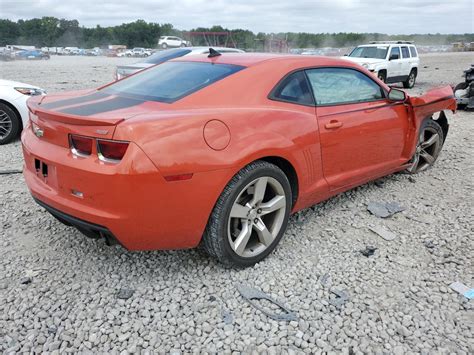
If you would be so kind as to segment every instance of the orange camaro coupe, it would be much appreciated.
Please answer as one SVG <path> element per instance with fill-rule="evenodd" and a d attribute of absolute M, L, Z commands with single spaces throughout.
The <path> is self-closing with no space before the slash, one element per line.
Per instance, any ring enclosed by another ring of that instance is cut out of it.
<path fill-rule="evenodd" d="M 456 110 L 456 104 L 451 87 L 435 89 L 420 97 L 409 97 L 401 90 L 390 88 L 362 67 L 345 60 L 322 57 L 257 54 L 223 54 L 212 51 L 210 55 L 181 58 L 164 63 L 98 89 L 36 97 L 29 100 L 30 122 L 22 135 L 25 180 L 35 200 L 63 223 L 74 226 L 89 237 L 104 238 L 109 243 L 118 243 L 130 250 L 191 248 L 201 245 L 211 255 L 227 265 L 245 267 L 262 260 L 275 248 L 284 234 L 290 214 L 369 181 L 403 170 L 413 173 L 424 170 L 435 162 L 446 138 L 448 123 L 443 109 Z"/>

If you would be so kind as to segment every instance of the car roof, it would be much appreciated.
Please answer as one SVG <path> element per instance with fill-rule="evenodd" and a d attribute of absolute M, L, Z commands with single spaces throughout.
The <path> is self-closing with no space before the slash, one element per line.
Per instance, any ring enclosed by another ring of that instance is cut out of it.
<path fill-rule="evenodd" d="M 210 58 L 207 56 L 198 55 L 186 56 L 173 59 L 170 61 L 182 61 L 205 62 L 238 65 L 249 67 L 268 61 L 286 63 L 284 62 L 292 63 L 295 67 L 316 66 L 355 66 L 349 61 L 333 57 L 317 56 L 307 56 L 283 54 L 265 53 L 225 53 L 219 56 Z"/>
<path fill-rule="evenodd" d="M 416 46 L 412 43 L 378 43 L 374 44 L 373 43 L 369 44 L 365 44 L 356 46 L 359 47 L 375 47 L 388 46 L 392 45 L 393 46 Z"/>

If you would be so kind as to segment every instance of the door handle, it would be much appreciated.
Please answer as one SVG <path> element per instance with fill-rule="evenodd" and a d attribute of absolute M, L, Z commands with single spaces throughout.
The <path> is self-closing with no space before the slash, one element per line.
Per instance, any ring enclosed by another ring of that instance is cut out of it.
<path fill-rule="evenodd" d="M 330 122 L 325 124 L 325 128 L 328 129 L 335 129 L 339 128 L 343 126 L 343 123 L 339 121 L 335 120 L 331 120 Z"/>

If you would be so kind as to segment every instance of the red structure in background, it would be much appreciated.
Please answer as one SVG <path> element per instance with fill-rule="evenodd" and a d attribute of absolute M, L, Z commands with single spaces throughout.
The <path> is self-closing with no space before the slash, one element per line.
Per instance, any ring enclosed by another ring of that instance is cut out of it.
<path fill-rule="evenodd" d="M 206 43 L 206 45 L 211 47 L 214 46 L 225 47 L 229 47 L 236 48 L 236 44 L 232 36 L 231 32 L 187 32 L 186 35 L 190 37 L 191 43 L 193 38 L 199 37 L 203 38 Z"/>

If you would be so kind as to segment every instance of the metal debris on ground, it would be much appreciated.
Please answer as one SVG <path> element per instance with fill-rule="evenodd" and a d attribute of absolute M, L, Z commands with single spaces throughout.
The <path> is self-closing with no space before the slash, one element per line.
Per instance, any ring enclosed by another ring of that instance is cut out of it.
<path fill-rule="evenodd" d="M 455 282 L 449 285 L 449 287 L 453 290 L 460 294 L 469 299 L 469 300 L 474 299 L 474 288 L 470 288 L 460 282 Z"/>
<path fill-rule="evenodd" d="M 369 230 L 370 230 L 378 235 L 384 239 L 384 240 L 391 241 L 395 239 L 396 239 L 396 235 L 394 233 L 382 226 L 369 226 Z"/>
<path fill-rule="evenodd" d="M 261 291 L 245 285 L 239 284 L 235 286 L 239 292 L 244 299 L 253 307 L 263 313 L 270 318 L 279 321 L 297 321 L 298 319 L 297 315 L 293 311 L 289 310 L 286 306 L 271 297 L 265 293 Z M 264 308 L 255 303 L 253 300 L 266 300 L 274 304 L 280 308 L 284 313 L 275 313 Z"/>
<path fill-rule="evenodd" d="M 0 175 L 5 175 L 18 174 L 22 174 L 23 171 L 20 169 L 13 169 L 9 170 L 0 170 Z"/>
<path fill-rule="evenodd" d="M 376 247 L 370 246 L 366 246 L 365 249 L 361 250 L 360 251 L 361 254 L 367 257 L 374 255 L 374 254 L 377 249 Z"/>
<path fill-rule="evenodd" d="M 423 243 L 426 248 L 431 249 L 435 248 L 435 243 L 434 245 L 433 241 L 429 240 L 425 240 Z"/>
<path fill-rule="evenodd" d="M 330 299 L 329 302 L 331 304 L 338 308 L 342 307 L 349 299 L 349 298 L 348 294 L 344 291 L 343 290 L 331 289 L 331 294 L 332 292 L 335 296 L 336 294 L 336 298 Z"/>
<path fill-rule="evenodd" d="M 374 202 L 370 202 L 367 207 L 367 210 L 372 214 L 378 217 L 385 218 L 389 217 L 397 213 L 405 210 L 405 208 L 401 206 L 397 203 L 396 202 L 386 203 Z"/>
<path fill-rule="evenodd" d="M 117 298 L 120 299 L 124 299 L 124 300 L 128 299 L 132 297 L 135 291 L 131 289 L 120 289 L 117 293 Z"/>

